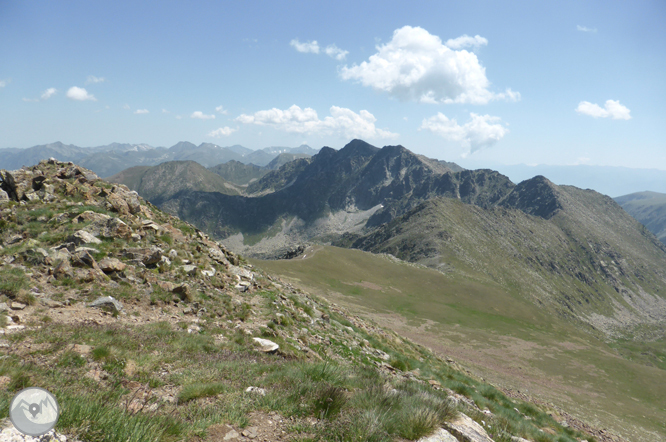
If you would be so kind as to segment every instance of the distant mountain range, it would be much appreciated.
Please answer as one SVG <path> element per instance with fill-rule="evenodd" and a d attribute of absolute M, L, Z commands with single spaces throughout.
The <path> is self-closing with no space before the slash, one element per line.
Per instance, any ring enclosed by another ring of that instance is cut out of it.
<path fill-rule="evenodd" d="M 666 193 L 666 170 L 652 169 L 642 169 L 623 167 L 583 165 L 562 166 L 556 165 L 540 165 L 530 166 L 522 164 L 516 165 L 506 165 L 466 160 L 462 163 L 465 167 L 472 168 L 482 167 L 491 168 L 507 176 L 514 182 L 520 182 L 538 175 L 542 175 L 558 185 L 571 185 L 585 189 L 591 189 L 612 197 L 649 190 L 657 192 Z"/>
<path fill-rule="evenodd" d="M 255 151 L 239 145 L 224 147 L 209 143 L 203 143 L 198 146 L 188 142 L 180 142 L 170 148 L 154 147 L 144 144 L 127 144 L 113 143 L 105 146 L 91 147 L 80 147 L 58 142 L 24 149 L 10 148 L 0 149 L 0 169 L 16 170 L 24 165 L 36 164 L 41 160 L 53 157 L 61 161 L 70 161 L 75 162 L 93 171 L 102 177 L 108 177 L 134 166 L 152 166 L 169 161 L 195 161 L 205 167 L 210 167 L 233 160 L 246 164 L 265 166 L 281 154 L 310 155 L 316 154 L 317 150 L 305 145 L 293 148 L 283 147 L 269 147 Z"/>
<path fill-rule="evenodd" d="M 643 224 L 666 245 L 666 194 L 647 191 L 630 194 L 615 198 L 615 201 L 619 204 L 631 215 Z"/>
<path fill-rule="evenodd" d="M 390 254 L 399 258 L 489 284 L 497 284 L 560 315 L 580 321 L 608 336 L 641 326 L 646 334 L 666 320 L 666 302 L 663 283 L 666 278 L 666 247 L 652 233 L 623 210 L 614 200 L 595 191 L 556 185 L 541 175 L 515 185 L 507 176 L 488 169 L 472 171 L 415 154 L 401 146 L 386 146 L 381 149 L 356 139 L 338 151 L 324 146 L 315 156 L 294 160 L 250 183 L 240 194 L 207 190 L 190 185 L 153 194 L 151 202 L 223 240 L 231 249 L 253 257 L 280 257 L 299 244 L 314 242 Z M 144 188 L 139 192 L 150 198 L 152 189 Z M 166 179 L 177 175 L 171 172 L 160 175 Z M 162 178 L 152 181 L 161 186 Z"/>

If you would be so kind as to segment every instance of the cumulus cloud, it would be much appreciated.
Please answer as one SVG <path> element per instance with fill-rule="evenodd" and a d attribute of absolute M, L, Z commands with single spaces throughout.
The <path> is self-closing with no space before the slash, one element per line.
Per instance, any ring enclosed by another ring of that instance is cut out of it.
<path fill-rule="evenodd" d="M 580 102 L 576 110 L 578 113 L 591 116 L 597 118 L 607 118 L 628 120 L 631 119 L 630 110 L 626 107 L 620 104 L 619 101 L 611 100 L 607 100 L 603 109 L 599 105 L 584 101 Z"/>
<path fill-rule="evenodd" d="M 225 126 L 209 132 L 208 136 L 210 137 L 214 137 L 218 138 L 222 136 L 228 136 L 234 132 L 238 130 L 239 129 L 235 129 Z"/>
<path fill-rule="evenodd" d="M 191 118 L 206 120 L 211 119 L 215 119 L 215 115 L 213 114 L 209 115 L 203 114 L 204 113 L 200 111 L 196 111 L 191 114 Z"/>
<path fill-rule="evenodd" d="M 167 114 L 171 113 L 166 109 L 163 108 L 162 111 L 162 113 Z"/>
<path fill-rule="evenodd" d="M 138 109 L 134 111 L 134 114 L 148 114 L 149 112 L 149 110 L 145 109 Z"/>
<path fill-rule="evenodd" d="M 0 80 L 0 88 L 4 88 L 9 82 L 9 80 Z"/>
<path fill-rule="evenodd" d="M 58 92 L 56 88 L 49 88 L 43 92 L 41 96 L 42 101 L 43 100 L 47 100 Z"/>
<path fill-rule="evenodd" d="M 87 84 L 96 83 L 100 83 L 105 81 L 107 80 L 103 77 L 98 77 L 91 75 L 87 77 L 86 85 Z"/>
<path fill-rule="evenodd" d="M 228 115 L 228 110 L 224 109 L 224 107 L 220 105 L 215 108 L 216 112 L 217 112 L 224 115 Z"/>
<path fill-rule="evenodd" d="M 327 55 L 340 61 L 345 59 L 347 57 L 346 56 L 349 52 L 340 48 L 339 48 L 334 44 L 332 44 L 327 46 L 324 50 L 324 51 Z"/>
<path fill-rule="evenodd" d="M 271 126 L 279 130 L 292 133 L 326 135 L 336 135 L 346 138 L 394 138 L 399 135 L 383 129 L 378 129 L 375 125 L 376 119 L 367 109 L 356 113 L 349 109 L 335 106 L 330 107 L 330 116 L 320 119 L 316 111 L 311 108 L 300 109 L 296 104 L 285 110 L 275 108 L 256 112 L 252 115 L 243 114 L 236 118 L 238 122 L 246 124 L 253 124 L 265 126 Z"/>
<path fill-rule="evenodd" d="M 597 33 L 597 29 L 595 28 L 588 28 L 584 26 L 578 25 L 577 26 L 577 30 L 583 32 Z"/>
<path fill-rule="evenodd" d="M 478 115 L 474 113 L 470 113 L 471 120 L 460 126 L 455 119 L 450 119 L 440 112 L 438 114 L 428 119 L 424 119 L 419 130 L 426 129 L 449 140 L 461 143 L 467 150 L 463 156 L 492 146 L 505 136 L 510 131 L 500 123 L 501 118 L 488 115 Z"/>
<path fill-rule="evenodd" d="M 313 53 L 318 54 L 320 50 L 319 46 L 316 40 L 309 42 L 305 42 L 301 43 L 298 39 L 294 39 L 290 41 L 290 45 L 294 47 L 298 52 L 307 53 Z"/>
<path fill-rule="evenodd" d="M 477 47 L 488 44 L 488 40 L 478 35 L 471 37 L 465 34 L 462 36 L 454 39 L 450 39 L 446 41 L 445 45 L 450 48 L 455 50 L 460 49 L 467 47 Z"/>
<path fill-rule="evenodd" d="M 74 86 L 67 91 L 66 96 L 72 100 L 81 101 L 91 100 L 92 101 L 97 101 L 94 95 L 88 93 L 85 88 L 81 88 Z"/>
<path fill-rule="evenodd" d="M 454 50 L 443 44 L 440 38 L 419 27 L 406 26 L 394 31 L 392 40 L 384 45 L 377 46 L 377 53 L 359 65 L 341 68 L 340 74 L 343 80 L 356 80 L 379 91 L 386 92 L 402 100 L 413 100 L 425 103 L 459 103 L 484 104 L 496 99 L 519 100 L 520 94 L 509 89 L 503 93 L 494 93 L 489 90 L 490 83 L 476 55 L 466 50 Z M 466 37 L 478 42 L 477 38 Z M 461 39 L 457 44 L 463 44 Z"/>

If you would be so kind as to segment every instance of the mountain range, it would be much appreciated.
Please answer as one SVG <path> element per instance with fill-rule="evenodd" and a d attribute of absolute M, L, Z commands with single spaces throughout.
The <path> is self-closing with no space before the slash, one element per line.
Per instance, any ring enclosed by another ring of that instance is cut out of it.
<path fill-rule="evenodd" d="M 509 178 L 493 170 L 456 170 L 448 164 L 418 155 L 401 146 L 386 146 L 381 149 L 356 139 L 338 151 L 324 146 L 316 156 L 294 160 L 251 183 L 243 195 L 183 187 L 151 198 L 153 203 L 221 239 L 230 249 L 254 257 L 279 257 L 300 244 L 315 242 L 390 254 L 406 261 L 423 264 L 439 270 L 498 285 L 588 327 L 591 332 L 615 337 L 638 329 L 657 337 L 666 319 L 666 248 L 651 232 L 625 212 L 613 199 L 594 191 L 556 185 L 541 175 L 514 185 Z"/>
<path fill-rule="evenodd" d="M 153 147 L 146 144 L 129 144 L 113 143 L 108 145 L 95 147 L 80 147 L 56 142 L 50 144 L 34 146 L 26 149 L 8 148 L 0 149 L 0 168 L 14 170 L 26 165 L 36 164 L 41 160 L 53 157 L 63 161 L 72 161 L 90 169 L 101 177 L 108 177 L 132 166 L 151 166 L 170 161 L 184 161 L 193 160 L 206 167 L 210 167 L 233 160 L 246 164 L 253 164 L 259 166 L 265 166 L 282 153 L 314 155 L 318 151 L 305 145 L 293 148 L 283 147 L 269 147 L 255 151 L 239 145 L 224 147 L 209 143 L 203 143 L 198 146 L 188 142 L 180 142 L 169 148 L 161 147 Z"/>

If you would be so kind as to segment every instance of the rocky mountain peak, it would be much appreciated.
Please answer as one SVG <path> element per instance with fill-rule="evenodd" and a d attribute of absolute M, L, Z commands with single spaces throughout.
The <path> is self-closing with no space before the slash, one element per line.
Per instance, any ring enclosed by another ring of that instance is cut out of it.
<path fill-rule="evenodd" d="M 559 210 L 563 209 L 561 194 L 557 186 L 545 177 L 540 175 L 519 183 L 501 204 L 502 206 L 514 208 L 518 209 L 530 215 L 537 216 L 546 219 L 552 218 Z"/>
<path fill-rule="evenodd" d="M 362 140 L 358 139 L 354 139 L 342 148 L 338 153 L 340 157 L 345 157 L 358 156 L 363 157 L 372 156 L 380 150 L 380 149 Z"/>

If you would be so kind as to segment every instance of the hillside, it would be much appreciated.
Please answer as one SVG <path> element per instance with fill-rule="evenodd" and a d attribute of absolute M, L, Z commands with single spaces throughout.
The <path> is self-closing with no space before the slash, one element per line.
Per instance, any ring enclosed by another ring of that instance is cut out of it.
<path fill-rule="evenodd" d="M 624 210 L 644 225 L 659 239 L 666 245 L 666 194 L 654 192 L 639 192 L 614 198 L 617 203 L 621 205 Z"/>
<path fill-rule="evenodd" d="M 237 188 L 218 175 L 193 161 L 175 161 L 163 163 L 157 166 L 147 167 L 133 167 L 106 179 L 110 182 L 124 184 L 141 195 L 145 198 L 155 201 L 167 200 L 183 189 L 204 192 L 216 192 L 229 195 L 239 195 Z"/>
<path fill-rule="evenodd" d="M 219 175 L 227 181 L 241 186 L 246 185 L 253 181 L 256 181 L 270 171 L 254 164 L 244 164 L 238 161 L 232 160 L 209 168 L 210 171 Z"/>
<path fill-rule="evenodd" d="M 528 404 L 460 371 L 458 365 L 429 350 L 259 270 L 200 231 L 146 203 L 124 186 L 105 183 L 89 170 L 52 160 L 13 172 L 1 171 L 0 324 L 0 418 L 7 416 L 9 401 L 18 390 L 34 384 L 55 393 L 63 411 L 56 430 L 73 438 L 91 441 L 162 440 L 415 440 L 436 432 L 441 440 L 506 441 L 518 436 L 544 442 L 619 441 L 606 431 L 597 430 L 561 410 Z M 1 433 L 13 438 L 10 428 Z"/>
<path fill-rule="evenodd" d="M 521 184 L 497 207 L 484 208 L 448 198 L 438 198 L 427 201 L 408 213 L 362 236 L 347 235 L 338 244 L 378 253 L 387 253 L 407 261 L 421 263 L 440 270 L 474 280 L 492 282 L 562 316 L 587 325 L 591 332 L 601 332 L 603 336 L 641 335 L 643 339 L 664 338 L 663 327 L 666 322 L 666 248 L 609 198 L 596 193 L 566 186 L 556 186 L 539 177 Z"/>

